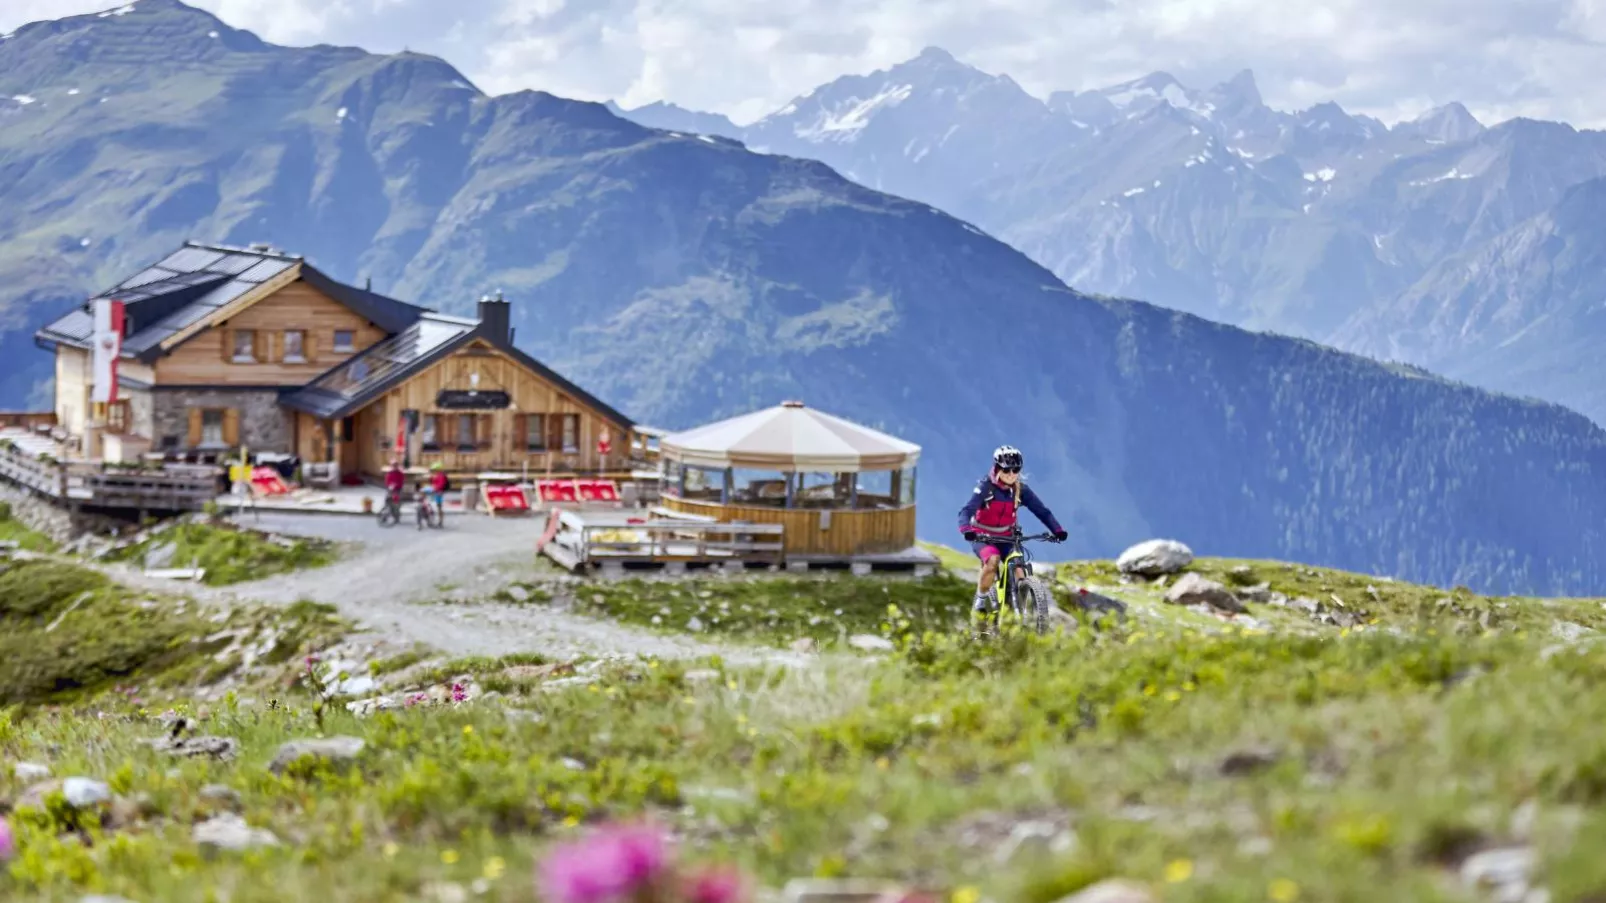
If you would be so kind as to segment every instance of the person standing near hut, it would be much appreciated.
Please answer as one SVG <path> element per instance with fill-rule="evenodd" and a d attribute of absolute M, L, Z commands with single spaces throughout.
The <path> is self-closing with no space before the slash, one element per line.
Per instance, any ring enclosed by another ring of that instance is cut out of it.
<path fill-rule="evenodd" d="M 1063 542 L 1068 536 L 1050 510 L 1026 484 L 1022 477 L 1023 455 L 1018 449 L 1005 444 L 994 451 L 992 467 L 988 475 L 980 480 L 969 499 L 959 512 L 959 529 L 982 563 L 973 609 L 978 612 L 991 612 L 997 605 L 993 590 L 997 579 L 997 569 L 1002 559 L 1013 550 L 1012 530 L 1017 522 L 1019 506 L 1024 505 L 1053 533 L 1055 542 Z"/>

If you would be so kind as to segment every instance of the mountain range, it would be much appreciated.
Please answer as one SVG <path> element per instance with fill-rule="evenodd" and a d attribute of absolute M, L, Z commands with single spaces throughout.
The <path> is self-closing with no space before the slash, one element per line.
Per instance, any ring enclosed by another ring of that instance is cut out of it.
<path fill-rule="evenodd" d="M 648 128 L 595 105 L 532 91 L 488 97 L 443 60 L 414 53 L 374 55 L 355 48 L 274 46 L 176 0 L 141 0 L 116 12 L 28 24 L 1 42 L 0 171 L 0 369 L 11 403 L 49 375 L 49 356 L 26 347 L 32 330 L 189 238 L 243 245 L 261 240 L 300 253 L 332 276 L 448 312 L 468 312 L 481 293 L 500 288 L 513 304 L 518 344 L 636 419 L 674 429 L 794 398 L 922 444 L 919 527 L 924 537 L 957 542 L 956 511 L 1001 441 L 1024 448 L 1030 480 L 1072 532 L 1068 555 L 1107 555 L 1155 534 L 1184 538 L 1199 552 L 1291 559 L 1487 590 L 1569 594 L 1606 585 L 1606 432 L 1563 407 L 1498 395 L 1295 339 L 1247 331 L 1141 302 L 1082 293 L 984 230 L 931 206 L 856 183 L 816 160 L 755 152 L 728 138 Z M 1159 135 L 1176 133 L 1174 115 L 1157 106 L 1141 117 Z M 1092 118 L 1100 100 L 1072 95 L 1065 102 Z M 910 150 L 946 167 L 945 145 Z M 1063 127 L 1050 111 L 1038 123 L 1047 135 Z"/>
<path fill-rule="evenodd" d="M 1487 127 L 1456 102 L 1392 126 L 1328 103 L 1292 113 L 1269 108 L 1248 70 L 1206 90 L 1192 90 L 1163 72 L 1103 89 L 1033 97 L 1007 76 L 987 74 L 933 47 L 891 69 L 837 79 L 747 127 L 663 103 L 617 112 L 654 127 L 727 136 L 756 150 L 818 159 L 867 186 L 936 205 L 1011 243 L 1078 290 L 1143 299 L 1226 323 L 1302 337 L 1378 358 L 1408 362 L 1476 384 L 1562 403 L 1606 424 L 1606 360 L 1594 350 L 1606 337 L 1606 318 L 1591 308 L 1606 287 L 1592 250 L 1606 233 L 1606 208 L 1590 205 L 1606 172 L 1606 134 L 1522 118 Z"/>

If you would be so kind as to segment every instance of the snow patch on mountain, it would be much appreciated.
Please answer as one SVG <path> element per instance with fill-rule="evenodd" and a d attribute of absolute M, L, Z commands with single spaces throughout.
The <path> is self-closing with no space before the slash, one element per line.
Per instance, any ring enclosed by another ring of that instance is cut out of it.
<path fill-rule="evenodd" d="M 854 141 L 878 110 L 895 106 L 907 99 L 913 93 L 913 86 L 908 84 L 889 84 L 874 96 L 864 99 L 853 97 L 831 110 L 824 110 L 812 125 L 800 125 L 794 128 L 794 134 L 801 139 L 815 142 L 830 141 Z"/>

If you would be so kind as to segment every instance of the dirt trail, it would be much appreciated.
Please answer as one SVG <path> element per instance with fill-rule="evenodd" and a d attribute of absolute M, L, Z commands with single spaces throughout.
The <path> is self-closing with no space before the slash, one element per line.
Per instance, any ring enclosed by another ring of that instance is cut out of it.
<path fill-rule="evenodd" d="M 808 663 L 813 657 L 680 635 L 666 635 L 562 611 L 560 605 L 514 605 L 486 600 L 514 581 L 555 581 L 562 573 L 543 565 L 532 550 L 543 525 L 536 519 L 508 521 L 471 514 L 450 519 L 443 530 L 419 531 L 409 525 L 383 529 L 372 519 L 324 515 L 262 514 L 258 520 L 247 515 L 241 525 L 292 535 L 316 536 L 360 545 L 332 565 L 225 587 L 196 586 L 146 577 L 136 568 L 108 563 L 95 566 L 126 585 L 223 604 L 258 603 L 285 605 L 304 599 L 330 604 L 376 639 L 403 647 L 416 642 L 454 656 L 533 652 L 560 659 L 577 655 L 691 657 L 719 654 L 732 663 Z M 552 587 L 560 603 L 565 593 L 585 589 L 584 585 Z"/>

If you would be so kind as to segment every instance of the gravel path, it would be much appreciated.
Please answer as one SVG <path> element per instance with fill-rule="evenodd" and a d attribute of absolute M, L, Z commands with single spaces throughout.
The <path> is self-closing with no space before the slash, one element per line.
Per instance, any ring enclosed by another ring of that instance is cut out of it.
<path fill-rule="evenodd" d="M 544 524 L 537 518 L 496 520 L 479 514 L 449 518 L 445 529 L 420 531 L 408 524 L 382 529 L 373 518 L 267 513 L 240 518 L 241 525 L 288 535 L 315 536 L 358 545 L 332 565 L 225 587 L 194 586 L 146 577 L 137 569 L 119 564 L 98 567 L 125 584 L 225 604 L 252 603 L 287 605 L 303 599 L 331 604 L 378 641 L 404 647 L 416 642 L 453 656 L 486 655 L 533 652 L 551 657 L 645 655 L 664 657 L 695 657 L 719 654 L 732 663 L 807 663 L 812 657 L 779 650 L 740 646 L 687 636 L 661 634 L 565 611 L 566 593 L 585 589 L 556 583 L 564 573 L 535 555 L 534 546 Z M 491 601 L 487 598 L 513 582 L 553 582 L 554 604 L 517 605 Z"/>

